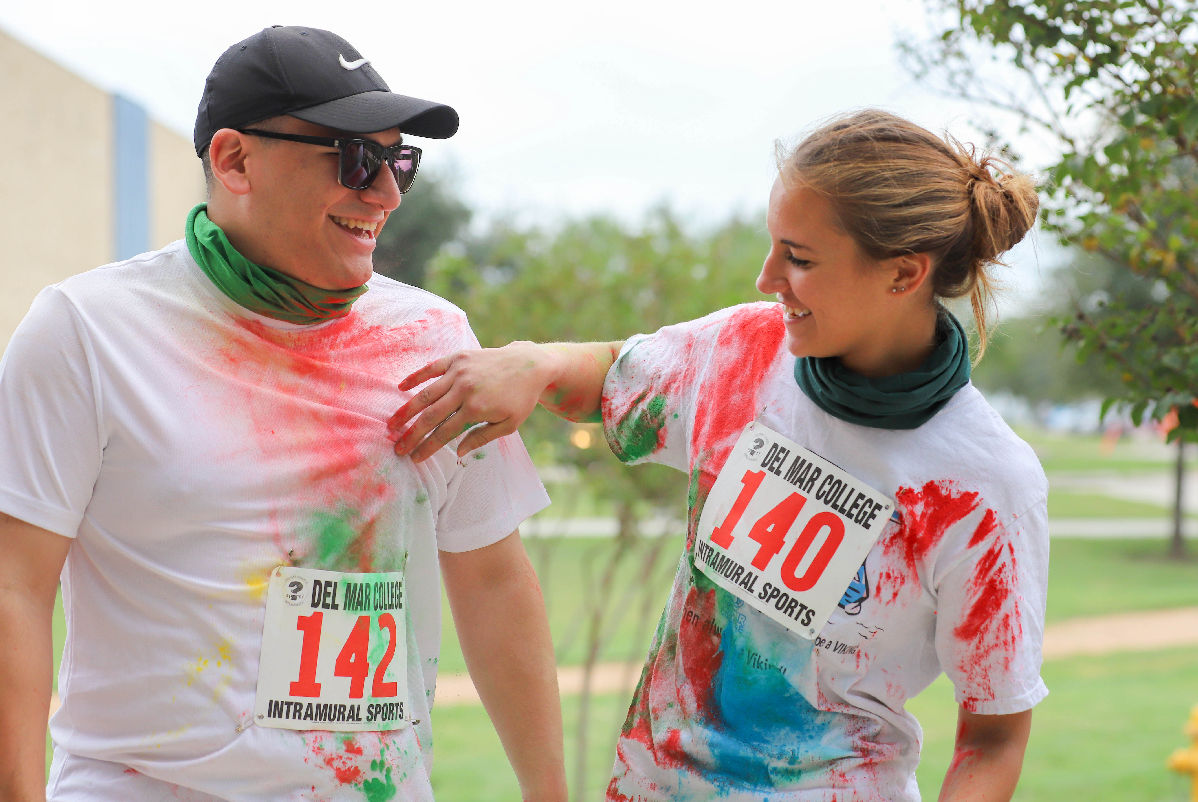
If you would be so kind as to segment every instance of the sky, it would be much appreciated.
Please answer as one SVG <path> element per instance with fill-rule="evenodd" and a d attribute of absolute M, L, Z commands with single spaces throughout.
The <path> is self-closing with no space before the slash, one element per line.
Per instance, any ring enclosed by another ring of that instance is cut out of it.
<path fill-rule="evenodd" d="M 189 138 L 206 72 L 226 47 L 273 23 L 330 28 L 351 42 L 397 92 L 447 103 L 458 110 L 462 128 L 447 141 L 412 139 L 425 148 L 423 168 L 452 176 L 460 193 L 484 220 L 501 214 L 529 223 L 550 223 L 563 217 L 607 212 L 633 224 L 648 209 L 663 202 L 698 225 L 717 223 L 734 214 L 763 217 L 774 169 L 775 142 L 792 143 L 830 115 L 867 106 L 882 107 L 928 127 L 970 139 L 970 107 L 920 85 L 900 66 L 896 42 L 922 40 L 928 31 L 922 0 L 864 0 L 840 4 L 817 0 L 741 0 L 717 5 L 646 0 L 576 3 L 563 0 L 453 1 L 420 4 L 336 3 L 300 0 L 191 4 L 119 0 L 104 4 L 81 0 L 58 0 L 49 19 L 41 3 L 7 3 L 0 7 L 0 28 L 104 89 L 124 95 L 144 106 L 149 115 Z M 1052 251 L 1048 237 L 1036 232 L 1012 253 L 1006 308 L 1033 305 Z"/>

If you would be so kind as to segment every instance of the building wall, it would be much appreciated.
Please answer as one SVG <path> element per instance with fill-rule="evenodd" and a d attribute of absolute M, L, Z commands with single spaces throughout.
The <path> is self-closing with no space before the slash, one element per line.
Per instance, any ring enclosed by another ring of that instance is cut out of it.
<path fill-rule="evenodd" d="M 183 237 L 184 224 L 187 213 L 194 205 L 204 199 L 205 193 L 201 164 L 195 153 L 191 139 L 182 137 L 173 130 L 150 120 L 150 171 L 153 201 L 150 205 L 149 233 L 151 250 Z"/>
<path fill-rule="evenodd" d="M 151 120 L 137 104 L 99 89 L 0 30 L 0 98 L 7 113 L 0 130 L 0 153 L 4 153 L 4 179 L 0 183 L 0 240 L 5 244 L 0 263 L 0 348 L 4 347 L 35 295 L 43 287 L 89 268 L 179 239 L 186 211 L 203 197 L 202 175 L 189 139 Z"/>

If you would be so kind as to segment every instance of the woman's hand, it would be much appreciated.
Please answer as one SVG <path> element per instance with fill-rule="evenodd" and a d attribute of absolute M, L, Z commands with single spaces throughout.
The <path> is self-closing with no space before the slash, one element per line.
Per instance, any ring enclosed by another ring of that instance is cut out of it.
<path fill-rule="evenodd" d="M 407 376 L 398 387 L 406 391 L 430 380 L 436 379 L 405 403 L 387 423 L 396 454 L 423 461 L 464 432 L 469 431 L 456 448 L 460 457 L 499 437 L 510 434 L 530 415 L 538 402 L 555 414 L 569 420 L 598 420 L 603 382 L 622 346 L 622 342 L 568 343 L 540 344 L 520 340 L 498 349 L 462 351 L 436 361 Z"/>
<path fill-rule="evenodd" d="M 546 388 L 553 380 L 552 365 L 555 355 L 544 346 L 530 342 L 514 342 L 501 348 L 461 351 L 433 362 L 406 377 L 399 385 L 399 390 L 409 390 L 430 380 L 436 379 L 406 402 L 388 421 L 388 428 L 397 456 L 410 456 L 417 462 L 423 461 L 467 430 L 472 429 L 456 448 L 459 457 L 499 437 L 512 433 L 532 412 Z"/>

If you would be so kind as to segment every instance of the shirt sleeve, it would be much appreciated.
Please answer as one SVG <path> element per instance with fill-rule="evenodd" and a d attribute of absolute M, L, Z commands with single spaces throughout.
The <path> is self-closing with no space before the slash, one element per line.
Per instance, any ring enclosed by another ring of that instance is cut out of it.
<path fill-rule="evenodd" d="M 654 462 L 689 471 L 689 449 L 698 393 L 708 357 L 715 347 L 722 323 L 732 310 L 721 310 L 698 320 L 663 327 L 655 333 L 635 335 L 626 341 L 605 380 L 601 405 L 605 437 L 614 454 L 625 463 Z"/>
<path fill-rule="evenodd" d="M 75 537 L 99 472 L 104 444 L 99 383 L 89 345 L 73 307 L 61 290 L 52 286 L 41 291 L 13 336 L 0 363 L 0 510 L 31 524 L 68 537 Z"/>
<path fill-rule="evenodd" d="M 936 583 L 938 596 L 936 646 L 942 667 L 955 686 L 956 701 L 972 713 L 994 715 L 1017 713 L 1031 708 L 1049 693 L 1040 675 L 1046 599 L 1048 555 L 1047 501 L 1043 499 L 1024 512 L 1002 521 L 991 509 L 982 515 L 965 548 Z"/>
<path fill-rule="evenodd" d="M 526 519 L 549 505 L 549 498 L 519 434 L 514 433 L 495 440 L 459 459 L 456 450 L 460 437 L 439 451 L 436 458 L 443 462 L 447 477 L 445 499 L 438 513 L 438 548 L 443 551 L 460 552 L 481 548 L 499 541 L 513 532 Z M 466 326 L 459 349 L 479 349 L 478 341 Z"/>

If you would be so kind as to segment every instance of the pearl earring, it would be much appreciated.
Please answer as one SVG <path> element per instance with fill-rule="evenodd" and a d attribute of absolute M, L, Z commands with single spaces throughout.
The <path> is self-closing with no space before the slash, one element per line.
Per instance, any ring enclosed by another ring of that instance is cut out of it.
<path fill-rule="evenodd" d="M 894 293 L 904 292 L 906 288 L 905 286 L 901 286 L 899 287 L 895 287 L 891 289 L 891 292 Z"/>

